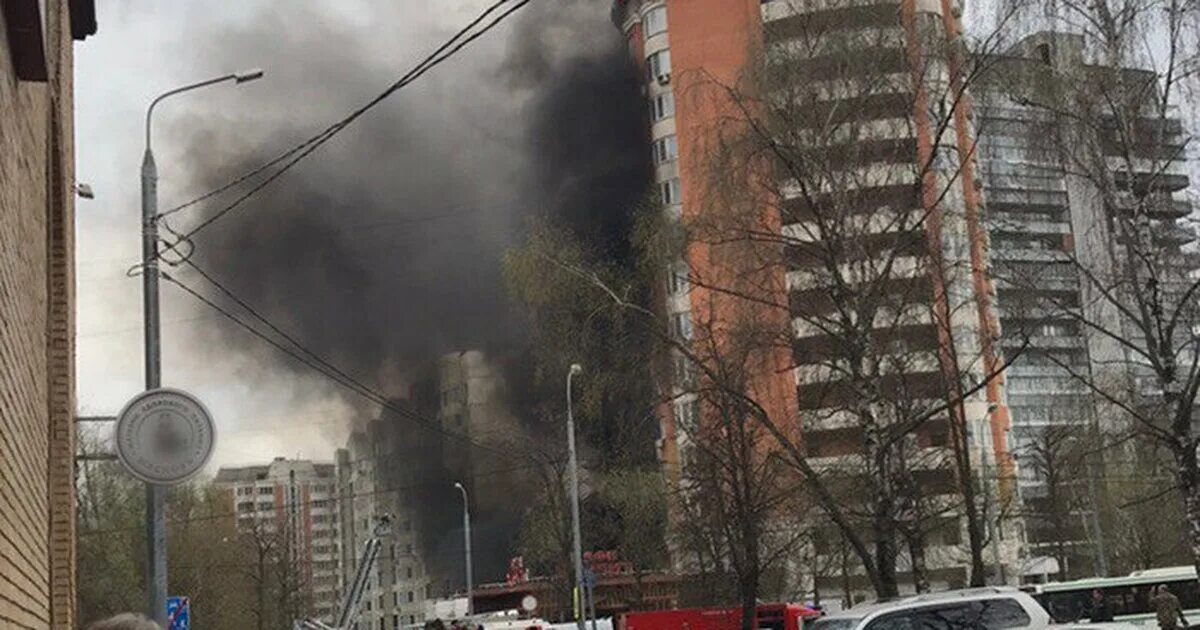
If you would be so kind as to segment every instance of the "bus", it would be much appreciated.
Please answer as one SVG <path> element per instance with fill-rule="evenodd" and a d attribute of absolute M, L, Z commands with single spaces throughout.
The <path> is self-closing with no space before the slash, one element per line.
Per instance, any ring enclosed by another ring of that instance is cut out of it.
<path fill-rule="evenodd" d="M 1110 578 L 1088 578 L 1071 581 L 1031 585 L 1023 588 L 1033 595 L 1058 624 L 1089 620 L 1091 614 L 1093 591 L 1100 590 L 1115 621 L 1157 626 L 1155 615 L 1150 603 L 1154 588 L 1164 583 L 1180 601 L 1186 618 L 1191 623 L 1200 622 L 1200 585 L 1195 568 L 1191 565 L 1136 571 L 1127 576 Z"/>

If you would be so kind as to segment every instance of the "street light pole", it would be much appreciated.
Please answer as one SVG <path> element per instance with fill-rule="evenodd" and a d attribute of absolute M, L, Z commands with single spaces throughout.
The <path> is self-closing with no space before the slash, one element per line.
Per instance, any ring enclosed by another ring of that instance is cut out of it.
<path fill-rule="evenodd" d="M 231 80 L 239 84 L 260 78 L 263 74 L 260 69 L 234 73 L 183 86 L 163 93 L 154 99 L 147 109 L 145 121 L 145 149 L 141 172 L 141 203 L 143 302 L 145 387 L 148 391 L 161 387 L 161 364 L 158 245 L 157 170 L 151 143 L 152 117 L 155 106 L 166 98 L 180 93 Z M 167 577 L 165 517 L 166 486 L 146 483 L 146 516 L 145 525 L 147 540 L 146 586 L 148 595 L 148 616 L 165 628 L 166 622 Z"/>
<path fill-rule="evenodd" d="M 464 486 L 460 482 L 455 482 L 454 486 L 461 492 L 463 500 L 463 512 L 466 577 L 467 617 L 473 616 L 473 575 L 470 516 L 468 496 Z"/>
<path fill-rule="evenodd" d="M 579 480 L 572 406 L 572 377 L 582 372 L 582 367 L 578 364 L 572 364 L 567 375 L 567 429 L 571 494 L 571 506 L 573 541 L 573 550 L 575 574 L 575 598 L 577 630 L 585 630 L 584 615 L 584 589 L 579 504 Z"/>

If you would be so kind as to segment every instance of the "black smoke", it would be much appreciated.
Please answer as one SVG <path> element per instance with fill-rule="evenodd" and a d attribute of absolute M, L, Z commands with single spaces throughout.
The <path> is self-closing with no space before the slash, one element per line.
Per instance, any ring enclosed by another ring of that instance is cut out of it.
<path fill-rule="evenodd" d="M 627 259 L 631 209 L 644 192 L 650 175 L 644 105 L 635 68 L 616 29 L 608 21 L 608 0 L 535 0 L 517 19 L 370 112 L 303 163 L 195 238 L 197 263 L 313 351 L 386 396 L 407 396 L 412 384 L 427 383 L 429 367 L 440 353 L 480 347 L 499 357 L 521 356 L 527 325 L 505 293 L 500 260 L 534 217 L 549 217 L 587 240 L 600 256 Z M 330 16 L 333 5 L 312 0 L 261 11 L 215 43 L 196 42 L 209 66 L 235 68 L 253 59 L 267 70 L 254 111 L 237 113 L 195 104 L 165 132 L 186 149 L 189 190 L 199 193 L 266 161 L 374 95 L 486 3 L 468 3 L 431 2 L 374 3 L 370 15 Z M 205 355 L 248 354 L 282 372 L 311 375 L 310 369 L 225 324 L 218 337 L 203 339 Z M 436 493 L 416 508 L 431 514 L 430 522 L 445 523 L 455 503 Z M 380 410 L 329 383 L 329 395 L 343 397 L 361 410 L 358 420 L 376 417 Z M 181 214 L 176 228 L 192 225 L 235 195 Z M 499 542 L 515 536 L 512 514 L 493 514 Z M 480 580 L 501 578 L 502 562 L 478 567 Z M 442 530 L 441 554 L 462 536 Z M 205 284 L 183 269 L 177 277 L 200 289 Z M 445 471 L 426 471 L 420 478 L 440 478 Z"/>

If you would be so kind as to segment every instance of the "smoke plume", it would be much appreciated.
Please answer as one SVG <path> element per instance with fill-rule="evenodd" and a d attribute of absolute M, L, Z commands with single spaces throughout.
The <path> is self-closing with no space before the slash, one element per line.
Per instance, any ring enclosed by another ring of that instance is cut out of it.
<path fill-rule="evenodd" d="M 444 352 L 479 347 L 498 355 L 518 353 L 527 326 L 506 296 L 499 261 L 533 216 L 547 215 L 589 240 L 599 254 L 623 258 L 632 205 L 644 192 L 649 174 L 643 101 L 623 41 L 608 20 L 607 0 L 536 0 L 515 19 L 374 109 L 299 166 L 196 238 L 197 262 L 211 274 L 315 352 L 387 396 L 405 396 L 416 371 Z M 236 68 L 254 59 L 268 74 L 258 85 L 262 104 L 251 112 L 200 102 L 165 130 L 190 168 L 185 188 L 199 194 L 277 155 L 373 96 L 483 7 L 484 2 L 321 3 L 314 0 L 269 6 L 202 53 L 210 66 Z M 208 356 L 249 355 L 278 371 L 308 372 L 306 367 L 226 324 L 215 337 L 196 339 Z M 330 383 L 328 393 L 360 408 L 359 420 L 377 417 L 378 411 Z M 180 215 L 179 229 L 220 207 L 218 202 Z M 503 566 L 480 567 L 481 579 L 502 576 Z M 204 283 L 183 269 L 177 276 L 197 288 Z M 355 14 L 329 12 L 353 6 L 363 9 Z M 495 515 L 497 522 L 512 523 L 510 515 Z M 272 378 L 269 371 L 249 378 Z"/>

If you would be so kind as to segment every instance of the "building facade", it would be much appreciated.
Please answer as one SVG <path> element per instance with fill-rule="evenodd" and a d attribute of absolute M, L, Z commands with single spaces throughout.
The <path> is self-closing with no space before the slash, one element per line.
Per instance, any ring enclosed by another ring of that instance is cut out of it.
<path fill-rule="evenodd" d="M 428 576 L 422 556 L 418 528 L 418 479 L 413 463 L 415 454 L 420 452 L 422 443 L 405 434 L 403 425 L 392 417 L 369 421 L 363 428 L 352 433 L 345 448 L 336 451 L 342 546 L 342 583 L 349 585 L 357 572 L 362 552 L 374 533 L 380 519 L 387 519 L 389 526 L 381 542 L 380 552 L 370 572 L 358 611 L 356 627 L 361 630 L 390 630 L 424 622 L 423 604 L 429 591 Z"/>
<path fill-rule="evenodd" d="M 331 619 L 339 609 L 341 589 L 341 543 L 336 471 L 334 464 L 279 458 L 266 465 L 220 468 L 214 482 L 230 494 L 238 533 L 253 538 L 263 549 L 283 552 L 273 559 L 293 568 L 294 583 L 280 586 L 294 592 L 297 603 L 296 614 Z"/>
<path fill-rule="evenodd" d="M 999 330 L 972 149 L 975 134 L 968 107 L 959 99 L 964 61 L 952 53 L 961 7 L 956 0 L 897 0 L 884 2 L 760 0 L 708 3 L 679 0 L 617 0 L 612 14 L 644 72 L 657 184 L 668 217 L 693 232 L 722 206 L 712 160 L 737 149 L 719 124 L 730 119 L 750 120 L 763 107 L 778 142 L 761 142 L 759 156 L 742 163 L 741 170 L 766 172 L 742 184 L 755 196 L 745 207 L 768 216 L 752 229 L 775 234 L 786 253 L 779 279 L 762 283 L 761 303 L 785 305 L 792 335 L 790 356 L 769 358 L 754 379 L 774 418 L 785 418 L 814 467 L 831 474 L 863 462 L 864 429 L 851 418 L 854 394 L 839 373 L 838 339 L 829 330 L 839 308 L 823 278 L 828 262 L 853 284 L 875 283 L 887 296 L 902 296 L 893 310 L 877 309 L 870 340 L 879 382 L 895 389 L 894 400 L 924 400 L 932 410 L 945 400 L 946 411 L 921 423 L 904 450 L 908 477 L 945 510 L 962 486 L 977 484 L 989 504 L 1011 501 L 1014 464 L 1009 451 L 1009 421 L 1000 367 Z M 673 336 L 690 340 L 713 319 L 713 285 L 722 282 L 722 262 L 713 248 L 690 242 L 666 280 L 664 306 Z M 967 584 L 966 521 L 953 519 L 935 529 L 925 542 L 927 574 L 936 588 Z M 660 455 L 669 475 L 677 475 L 692 438 L 684 428 L 706 413 L 676 375 L 672 408 L 663 413 Z M 981 516 L 990 531 L 985 554 L 992 574 L 1014 579 L 1022 534 L 1018 525 Z M 811 161 L 820 177 L 809 181 L 771 163 L 788 157 L 771 151 L 790 141 L 792 154 Z M 820 222 L 831 207 L 852 233 L 831 234 Z M 820 256 L 840 248 L 852 253 L 830 262 Z M 866 581 L 854 581 L 853 591 L 869 591 Z M 839 590 L 843 585 L 831 580 L 822 590 Z M 739 170 L 735 161 L 724 172 Z"/>
<path fill-rule="evenodd" d="M 1098 508 L 1107 468 L 1131 454 L 1116 448 L 1082 462 L 1072 461 L 1073 453 L 1095 448 L 1094 435 L 1126 433 L 1124 414 L 1110 411 L 1088 386 L 1088 381 L 1109 388 L 1122 381 L 1141 391 L 1136 359 L 1125 346 L 1097 330 L 1119 331 L 1124 339 L 1138 340 L 1133 322 L 1115 312 L 1110 301 L 1096 294 L 1098 281 L 1123 262 L 1114 216 L 1131 211 L 1133 192 L 1128 189 L 1112 194 L 1098 188 L 1110 175 L 1116 188 L 1131 167 L 1150 189 L 1143 206 L 1149 230 L 1154 230 L 1157 255 L 1176 258 L 1180 277 L 1200 266 L 1184 249 L 1196 236 L 1180 224 L 1191 213 L 1185 131 L 1178 117 L 1156 111 L 1154 89 L 1143 96 L 1151 103 L 1146 123 L 1161 125 L 1161 132 L 1134 131 L 1135 157 L 1128 163 L 1120 157 L 1123 141 L 1101 138 L 1093 123 L 1063 144 L 1065 117 L 1056 114 L 1048 85 L 1060 86 L 1081 120 L 1087 116 L 1069 77 L 1097 77 L 1087 89 L 1101 93 L 1115 84 L 1107 78 L 1123 72 L 1130 86 L 1154 86 L 1159 79 L 1144 69 L 1099 67 L 1085 60 L 1085 43 L 1080 35 L 1043 30 L 1029 35 L 989 62 L 991 68 L 977 90 L 981 174 L 988 206 L 988 224 L 1006 350 L 1014 357 L 1007 371 L 1008 399 L 1013 419 L 1013 450 L 1024 462 L 1019 479 L 1026 512 L 1030 558 L 1051 558 L 1063 577 L 1091 576 L 1109 569 L 1099 554 L 1103 532 Z M 1089 146 L 1107 145 L 1104 168 L 1089 168 Z M 1153 471 L 1141 467 L 1149 479 Z"/>
<path fill-rule="evenodd" d="M 0 50 L 0 204 L 0 353 L 0 532 L 0 627 L 73 629 L 75 602 L 74 418 L 75 412 L 74 346 L 74 217 L 73 42 L 96 32 L 93 3 L 85 1 L 42 2 L 17 0 L 0 4 L 0 21 L 5 37 Z"/>

